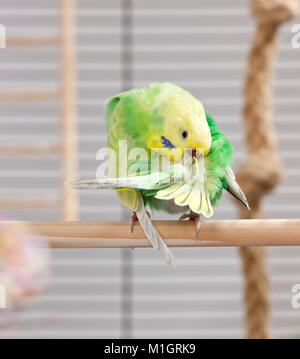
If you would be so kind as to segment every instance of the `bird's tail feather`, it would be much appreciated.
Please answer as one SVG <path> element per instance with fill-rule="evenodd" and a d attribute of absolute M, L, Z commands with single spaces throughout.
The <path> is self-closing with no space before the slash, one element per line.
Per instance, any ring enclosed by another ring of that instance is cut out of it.
<path fill-rule="evenodd" d="M 136 213 L 140 224 L 147 238 L 155 249 L 159 252 L 165 261 L 172 267 L 176 267 L 175 258 L 170 250 L 155 228 L 145 209 L 142 197 L 140 196 L 137 207 L 133 209 Z M 97 179 L 81 180 L 75 181 L 71 183 L 72 188 L 77 189 L 92 189 L 111 188 L 115 188 L 130 187 L 133 183 L 134 179 L 129 178 L 125 179 L 106 178 L 104 179 Z"/>
<path fill-rule="evenodd" d="M 137 216 L 140 224 L 147 238 L 152 245 L 154 249 L 156 249 L 167 263 L 170 266 L 174 268 L 176 267 L 175 258 L 163 239 L 161 237 L 157 231 L 151 220 L 148 215 L 144 206 L 142 198 L 141 197 L 137 207 L 135 210 Z"/>
<path fill-rule="evenodd" d="M 251 210 L 246 197 L 244 193 L 236 181 L 235 175 L 230 167 L 228 167 L 227 172 L 227 176 L 226 174 L 225 180 L 227 184 L 226 190 L 233 196 L 248 208 L 249 212 Z"/>

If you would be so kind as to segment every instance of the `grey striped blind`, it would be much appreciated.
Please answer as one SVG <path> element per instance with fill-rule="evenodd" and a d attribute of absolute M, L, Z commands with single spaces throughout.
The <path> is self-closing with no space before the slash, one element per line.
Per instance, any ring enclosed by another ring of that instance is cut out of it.
<path fill-rule="evenodd" d="M 130 47 L 129 80 L 124 77 L 124 46 L 122 39 L 124 7 L 121 0 L 77 0 L 77 47 L 78 61 L 80 178 L 94 177 L 97 166 L 96 151 L 106 143 L 103 113 L 105 100 L 128 86 L 140 87 L 154 81 L 172 81 L 192 91 L 216 119 L 233 143 L 235 150 L 235 169 L 239 166 L 245 155 L 241 117 L 242 96 L 241 91 L 246 65 L 246 58 L 254 28 L 246 0 L 211 1 L 184 0 L 132 0 L 132 43 Z M 174 249 L 178 265 L 176 270 L 169 269 L 151 249 L 138 249 L 125 252 L 117 249 L 93 249 L 53 250 L 53 273 L 49 290 L 18 316 L 14 325 L 0 329 L 0 337 L 20 338 L 43 338 L 170 337 L 232 338 L 244 336 L 243 280 L 238 252 L 233 248 L 203 248 L 187 249 Z M 299 18 L 281 27 L 278 49 L 279 53 L 274 84 L 274 115 L 280 156 L 285 170 L 284 180 L 276 191 L 264 199 L 265 216 L 269 218 L 299 218 L 300 136 L 300 51 L 291 47 L 292 25 L 300 22 Z M 56 46 L 0 48 L 0 89 L 55 89 L 58 84 L 59 68 L 59 53 Z M 268 248 L 268 261 L 271 283 L 272 315 L 272 332 L 275 337 L 298 337 L 300 333 L 300 311 L 291 308 L 291 285 L 300 282 L 300 248 Z M 58 136 L 59 114 L 58 101 L 0 102 L 0 143 L 12 143 L 55 140 Z M 13 195 L 40 194 L 44 195 L 55 194 L 58 187 L 58 157 L 52 156 L 18 156 L 0 159 L 0 199 Z M 0 4 L 0 22 L 7 27 L 7 36 L 54 35 L 58 33 L 58 0 L 2 0 Z M 130 215 L 120 205 L 112 192 L 80 192 L 80 215 L 82 220 L 117 220 Z M 22 220 L 59 220 L 59 211 L 55 208 L 7 210 L 9 215 Z M 234 218 L 238 213 L 226 196 L 215 212 L 215 218 Z"/>

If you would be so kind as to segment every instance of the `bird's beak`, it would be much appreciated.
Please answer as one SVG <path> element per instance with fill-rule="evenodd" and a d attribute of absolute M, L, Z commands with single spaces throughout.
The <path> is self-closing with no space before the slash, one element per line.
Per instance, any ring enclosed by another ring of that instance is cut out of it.
<path fill-rule="evenodd" d="M 192 150 L 192 158 L 195 158 L 197 161 L 200 157 L 204 156 L 204 151 L 202 149 L 196 148 L 193 147 Z"/>

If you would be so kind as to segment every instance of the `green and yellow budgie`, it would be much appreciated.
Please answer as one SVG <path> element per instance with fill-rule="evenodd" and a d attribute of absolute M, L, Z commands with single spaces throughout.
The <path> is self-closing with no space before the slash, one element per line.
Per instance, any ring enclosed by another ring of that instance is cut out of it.
<path fill-rule="evenodd" d="M 108 178 L 99 178 L 91 180 L 81 180 L 73 183 L 73 188 L 111 188 L 115 190 L 121 202 L 133 212 L 130 223 L 132 229 L 137 219 L 144 230 L 146 236 L 153 246 L 171 266 L 175 266 L 175 260 L 171 252 L 153 225 L 145 207 L 149 206 L 152 210 L 162 210 L 171 213 L 182 213 L 191 211 L 180 216 L 181 220 L 187 218 L 195 220 L 197 233 L 200 227 L 200 215 L 207 217 L 213 216 L 213 205 L 221 199 L 223 189 L 225 189 L 249 208 L 245 195 L 240 188 L 230 167 L 232 160 L 232 147 L 229 141 L 219 129 L 215 121 L 204 109 L 201 103 L 187 91 L 171 83 L 155 83 L 146 88 L 130 90 L 117 95 L 110 99 L 106 108 L 106 115 L 108 139 Z M 162 165 L 164 159 L 167 166 Z"/>

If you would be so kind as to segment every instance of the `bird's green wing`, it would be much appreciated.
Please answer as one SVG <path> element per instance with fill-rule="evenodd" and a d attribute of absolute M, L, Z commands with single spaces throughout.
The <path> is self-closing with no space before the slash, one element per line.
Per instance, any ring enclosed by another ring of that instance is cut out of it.
<path fill-rule="evenodd" d="M 169 174 L 157 172 L 154 172 L 148 175 L 121 177 L 113 178 L 93 179 L 81 180 L 73 181 L 71 184 L 72 188 L 77 189 L 119 189 L 124 188 L 139 189 L 158 190 L 166 186 L 169 182 Z"/>
<path fill-rule="evenodd" d="M 203 156 L 197 159 L 193 158 L 191 164 L 184 165 L 180 163 L 172 164 L 167 172 L 157 171 L 152 172 L 149 168 L 149 163 L 140 163 L 136 162 L 131 166 L 137 166 L 141 172 L 137 175 L 129 175 L 128 177 L 108 178 L 101 179 L 83 180 L 76 181 L 71 184 L 73 188 L 82 189 L 97 189 L 106 188 L 115 189 L 128 188 L 138 190 L 144 190 L 155 191 L 154 197 L 161 200 L 169 200 L 173 199 L 176 205 L 181 206 L 189 206 L 193 212 L 209 217 L 213 215 L 213 209 L 210 200 L 209 194 L 205 186 L 205 173 L 203 161 Z"/>
<path fill-rule="evenodd" d="M 183 182 L 173 184 L 164 189 L 160 190 L 155 196 L 155 198 L 163 200 L 169 200 L 173 199 L 176 205 L 181 206 L 188 206 L 194 213 L 201 214 L 206 217 L 211 217 L 213 214 L 213 209 L 210 201 L 210 197 L 208 191 L 205 187 L 205 181 L 204 160 L 202 156 L 196 160 L 194 157 L 192 166 L 186 167 L 184 173 L 186 177 L 184 178 Z"/>

